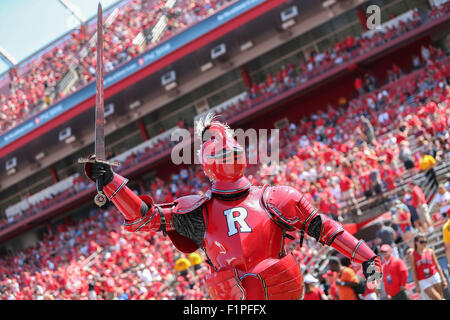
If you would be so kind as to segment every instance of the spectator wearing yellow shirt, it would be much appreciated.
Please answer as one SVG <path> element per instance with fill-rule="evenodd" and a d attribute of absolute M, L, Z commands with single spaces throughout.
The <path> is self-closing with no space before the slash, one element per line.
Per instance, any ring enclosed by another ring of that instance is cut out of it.
<path fill-rule="evenodd" d="M 331 257 L 328 264 L 331 271 L 339 273 L 336 282 L 338 293 L 339 300 L 359 300 L 353 288 L 354 288 L 359 284 L 359 280 L 355 272 L 352 268 L 343 266 L 340 260 L 336 257 Z"/>
<path fill-rule="evenodd" d="M 447 216 L 447 221 L 444 225 L 442 231 L 443 229 L 443 238 L 445 250 L 445 252 L 447 260 L 447 266 L 449 274 L 450 274 L 450 217 L 448 214 Z"/>
<path fill-rule="evenodd" d="M 188 270 L 191 265 L 190 261 L 187 258 L 183 257 L 182 257 L 175 261 L 175 270 L 179 272 L 183 277 L 186 277 L 188 272 Z"/>
<path fill-rule="evenodd" d="M 436 165 L 436 161 L 433 156 L 429 155 L 430 154 L 425 154 L 419 161 L 419 167 L 421 171 L 426 171 L 432 168 Z"/>
<path fill-rule="evenodd" d="M 193 266 L 194 270 L 197 270 L 201 268 L 202 258 L 200 254 L 196 252 L 192 252 L 194 253 L 190 253 L 189 256 L 190 264 Z"/>

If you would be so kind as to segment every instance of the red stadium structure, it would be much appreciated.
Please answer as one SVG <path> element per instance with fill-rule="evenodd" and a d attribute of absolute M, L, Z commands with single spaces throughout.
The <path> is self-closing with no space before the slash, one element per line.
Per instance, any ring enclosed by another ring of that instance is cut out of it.
<path fill-rule="evenodd" d="M 200 165 L 175 165 L 170 158 L 178 141 L 171 141 L 171 134 L 180 128 L 189 130 L 194 148 L 194 122 L 210 112 L 235 129 L 279 129 L 280 162 L 276 167 L 257 164 L 247 165 L 246 174 L 253 186 L 268 184 L 290 186 L 299 190 L 312 205 L 329 218 L 342 224 L 347 232 L 364 241 L 378 254 L 380 246 L 379 225 L 388 221 L 396 232 L 395 252 L 408 263 L 406 253 L 408 236 L 398 221 L 398 205 L 406 206 L 411 216 L 411 229 L 425 232 L 444 272 L 448 263 L 442 238 L 442 225 L 446 223 L 445 206 L 434 199 L 439 185 L 445 184 L 450 168 L 450 106 L 450 2 L 421 0 L 343 1 L 264 0 L 222 1 L 155 1 L 129 0 L 104 11 L 105 114 L 106 153 L 108 160 L 121 162 L 114 172 L 129 179 L 127 186 L 138 194 L 150 194 L 156 203 L 168 203 L 187 194 L 204 194 L 210 187 Z M 94 149 L 95 63 L 96 20 L 92 20 L 0 77 L 0 299 L 210 299 L 204 282 L 209 266 L 203 253 L 193 256 L 177 251 L 160 232 L 131 233 L 123 229 L 121 214 L 111 203 L 100 209 L 92 203 L 97 188 L 85 175 L 77 159 L 92 154 Z M 313 238 L 305 236 L 306 245 L 300 246 L 300 234 L 292 234 L 294 239 L 284 238 L 284 246 L 293 254 L 303 273 L 314 276 L 330 298 L 333 290 L 326 279 L 329 256 L 340 256 L 330 247 L 320 245 Z M 410 182 L 416 182 L 423 191 L 431 222 L 427 226 L 417 206 Z M 376 3 L 381 9 L 381 28 L 369 29 L 367 8 Z M 406 288 L 412 299 L 427 299 L 415 286 L 410 274 Z M 256 152 L 256 146 L 246 146 L 247 157 Z M 367 289 L 360 299 L 371 299 L 373 291 Z M 387 299 L 382 290 L 377 299 Z"/>

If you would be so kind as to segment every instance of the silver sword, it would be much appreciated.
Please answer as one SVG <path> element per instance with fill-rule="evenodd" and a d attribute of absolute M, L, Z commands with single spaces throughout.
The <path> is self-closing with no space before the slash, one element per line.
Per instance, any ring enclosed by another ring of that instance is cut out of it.
<path fill-rule="evenodd" d="M 92 159 L 88 158 L 79 158 L 78 163 L 102 163 L 114 166 L 118 166 L 121 164 L 117 161 L 107 162 L 105 155 L 104 114 L 104 103 L 103 66 L 103 20 L 101 3 L 98 4 L 97 23 L 97 55 L 96 78 L 96 97 L 95 120 L 95 158 Z M 94 199 L 97 206 L 101 207 L 107 202 L 107 198 L 103 191 L 103 183 L 102 179 L 96 179 L 97 190 L 97 194 Z"/>

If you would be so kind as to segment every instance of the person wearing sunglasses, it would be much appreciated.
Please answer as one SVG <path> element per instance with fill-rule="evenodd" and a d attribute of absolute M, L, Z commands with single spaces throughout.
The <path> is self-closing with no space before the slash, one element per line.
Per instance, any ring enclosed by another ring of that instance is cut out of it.
<path fill-rule="evenodd" d="M 439 300 L 443 300 L 443 291 L 442 287 L 447 288 L 447 282 L 445 277 L 434 252 L 431 248 L 426 248 L 427 242 L 426 237 L 420 233 L 414 237 L 414 251 L 410 250 L 408 253 L 412 274 L 416 287 L 416 292 L 420 292 L 424 299 Z"/>

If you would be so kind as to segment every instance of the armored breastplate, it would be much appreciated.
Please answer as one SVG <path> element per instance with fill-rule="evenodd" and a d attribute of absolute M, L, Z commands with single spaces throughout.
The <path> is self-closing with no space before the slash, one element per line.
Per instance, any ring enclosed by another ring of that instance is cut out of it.
<path fill-rule="evenodd" d="M 271 219 L 270 215 L 263 206 L 261 199 L 262 189 L 257 187 L 251 187 L 249 193 L 243 198 L 230 200 L 220 199 L 213 196 L 211 200 L 206 203 L 204 213 L 204 218 L 206 231 L 203 243 L 203 247 L 216 270 L 222 269 L 235 268 L 243 272 L 248 272 L 253 271 L 258 264 L 266 259 L 279 259 L 283 252 L 283 238 L 282 229 Z"/>

